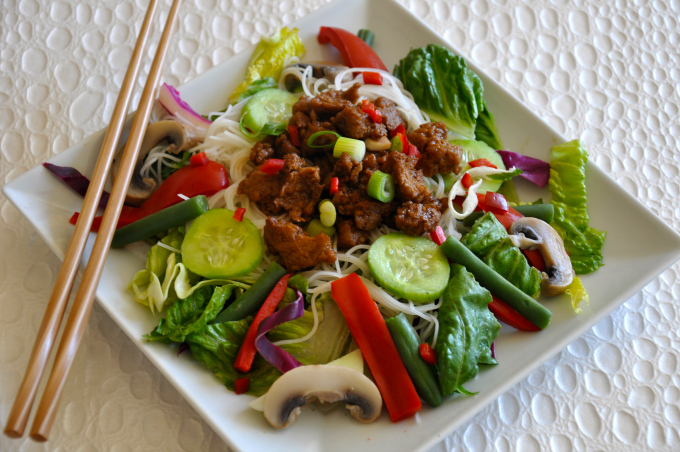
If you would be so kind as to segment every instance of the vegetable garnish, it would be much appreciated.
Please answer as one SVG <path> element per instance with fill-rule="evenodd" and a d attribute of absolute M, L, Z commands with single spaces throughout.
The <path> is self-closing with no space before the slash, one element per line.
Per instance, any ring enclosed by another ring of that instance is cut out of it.
<path fill-rule="evenodd" d="M 242 221 L 245 214 L 246 210 L 245 208 L 240 207 L 236 209 L 236 210 L 233 217 L 234 220 L 240 222 Z"/>
<path fill-rule="evenodd" d="M 360 29 L 357 34 L 357 36 L 365 42 L 368 46 L 372 46 L 375 36 L 375 35 L 371 30 L 365 29 Z"/>
<path fill-rule="evenodd" d="M 86 193 L 90 183 L 89 179 L 83 175 L 77 170 L 71 167 L 65 167 L 54 165 L 46 161 L 43 166 L 58 177 L 72 189 L 81 196 L 84 197 Z M 99 203 L 99 208 L 105 209 L 109 198 L 109 194 L 107 191 L 103 191 Z"/>
<path fill-rule="evenodd" d="M 335 234 L 336 230 L 334 226 L 328 227 L 323 224 L 320 219 L 315 218 L 310 221 L 305 230 L 312 237 L 316 237 L 318 234 L 323 233 L 327 235 L 332 238 Z"/>
<path fill-rule="evenodd" d="M 261 306 L 251 324 L 239 350 L 234 366 L 239 372 L 246 373 L 250 370 L 257 352 L 256 345 L 256 340 L 259 327 L 263 320 L 273 314 L 277 306 L 284 296 L 287 286 L 288 281 L 293 274 L 288 274 L 281 278 L 272 291 Z"/>
<path fill-rule="evenodd" d="M 462 185 L 467 189 L 469 189 L 474 183 L 474 182 L 471 176 L 467 172 L 463 174 L 462 181 Z"/>
<path fill-rule="evenodd" d="M 430 234 L 431 239 L 438 245 L 441 245 L 446 239 L 446 237 L 442 228 L 438 225 Z"/>
<path fill-rule="evenodd" d="M 270 158 L 265 161 L 259 168 L 260 171 L 268 175 L 272 176 L 279 172 L 283 168 L 285 163 L 283 159 L 274 159 Z"/>
<path fill-rule="evenodd" d="M 270 342 L 265 335 L 267 332 L 281 324 L 300 318 L 304 313 L 304 298 L 301 292 L 297 290 L 297 299 L 293 302 L 263 319 L 259 326 L 255 343 L 258 352 L 271 364 L 280 371 L 284 373 L 302 364 L 286 351 Z"/>
<path fill-rule="evenodd" d="M 427 364 L 424 360 L 420 352 L 422 346 L 427 344 L 421 344 L 417 333 L 403 312 L 398 315 L 385 320 L 396 347 L 412 380 L 418 394 L 425 402 L 434 407 L 438 406 L 442 404 L 442 395 L 435 368 Z M 431 351 L 436 362 L 436 356 L 430 346 Z"/>
<path fill-rule="evenodd" d="M 545 263 L 540 251 L 526 248 L 521 250 L 527 259 L 530 264 L 538 270 L 542 272 L 546 269 Z"/>
<path fill-rule="evenodd" d="M 197 113 L 185 102 L 181 99 L 178 91 L 173 87 L 165 83 L 160 87 L 159 97 L 159 101 L 164 108 L 172 115 L 185 121 L 192 125 L 199 134 L 203 135 L 211 124 L 212 123 Z"/>
<path fill-rule="evenodd" d="M 344 137 L 340 137 L 335 143 L 333 151 L 333 157 L 340 158 L 343 153 L 348 154 L 355 162 L 361 162 L 365 156 L 366 148 L 364 141 Z"/>
<path fill-rule="evenodd" d="M 573 141 L 551 148 L 551 165 L 549 187 L 552 197 L 551 203 L 555 206 L 555 217 L 553 226 L 558 232 L 562 238 L 576 274 L 585 274 L 597 270 L 602 264 L 602 255 L 601 250 L 607 233 L 588 226 L 589 217 L 587 213 L 585 175 L 588 153 L 579 140 Z"/>
<path fill-rule="evenodd" d="M 297 126 L 293 125 L 288 125 L 288 131 L 290 139 L 291 142 L 294 146 L 299 147 L 301 143 L 300 144 L 299 132 Z"/>
<path fill-rule="evenodd" d="M 407 155 L 411 156 L 416 157 L 416 159 L 420 160 L 421 156 L 421 154 L 417 147 L 415 145 L 411 144 L 409 144 L 408 147 Z"/>
<path fill-rule="evenodd" d="M 319 204 L 320 220 L 323 226 L 330 228 L 335 224 L 337 214 L 336 209 L 332 201 L 328 199 L 323 199 Z"/>
<path fill-rule="evenodd" d="M 417 393 L 402 361 L 383 318 L 376 304 L 371 298 L 366 287 L 357 274 L 353 273 L 331 283 L 331 293 L 344 315 L 353 337 L 359 346 L 381 393 L 391 418 L 394 423 L 414 415 L 422 406 Z"/>
<path fill-rule="evenodd" d="M 176 227 L 181 226 L 208 211 L 208 201 L 205 196 L 199 195 L 162 210 L 121 228 L 115 231 L 111 244 L 111 248 L 119 248 L 138 241 L 143 240 Z"/>
<path fill-rule="evenodd" d="M 552 223 L 554 216 L 554 206 L 551 204 L 527 204 L 525 205 L 518 205 L 513 207 L 513 210 L 524 216 L 538 218 L 549 224 Z M 485 214 L 483 210 L 472 213 L 462 221 L 465 227 L 471 227 L 475 221 Z M 484 200 L 486 200 L 485 196 Z"/>
<path fill-rule="evenodd" d="M 480 159 L 473 160 L 467 163 L 472 167 L 476 167 L 483 166 L 490 167 L 495 169 L 499 169 L 498 168 L 495 164 L 491 163 L 488 159 L 484 158 L 478 158 Z"/>
<path fill-rule="evenodd" d="M 277 136 L 284 132 L 287 128 L 287 124 L 292 114 L 292 106 L 299 100 L 299 96 L 283 90 L 273 88 L 260 91 L 253 95 L 247 102 L 242 111 L 242 116 L 239 123 L 240 130 L 242 134 L 248 137 L 253 138 L 263 135 L 273 135 Z"/>
<path fill-rule="evenodd" d="M 270 37 L 262 37 L 255 50 L 249 62 L 246 71 L 245 78 L 234 91 L 230 97 L 230 102 L 235 102 L 240 96 L 254 81 L 268 77 L 278 80 L 284 68 L 284 63 L 294 56 L 300 57 L 305 54 L 305 49 L 298 35 L 298 29 L 283 27 Z"/>
<path fill-rule="evenodd" d="M 490 192 L 486 192 L 484 204 L 492 209 L 497 209 L 503 212 L 507 212 L 510 206 L 508 202 L 502 194 L 497 193 L 488 191 Z"/>
<path fill-rule="evenodd" d="M 339 187 L 339 179 L 338 177 L 334 177 L 332 178 L 331 178 L 329 190 L 330 195 L 333 195 L 338 191 Z"/>
<path fill-rule="evenodd" d="M 198 166 L 202 166 L 206 165 L 209 161 L 209 160 L 205 152 L 200 152 L 190 157 L 190 165 L 195 167 Z"/>
<path fill-rule="evenodd" d="M 349 67 L 372 68 L 381 69 L 387 71 L 387 68 L 372 48 L 360 38 L 343 29 L 330 27 L 321 27 L 317 39 L 320 44 L 325 44 L 329 43 L 335 47 L 340 53 L 345 65 Z"/>
<path fill-rule="evenodd" d="M 248 392 L 248 391 L 250 387 L 250 380 L 248 377 L 244 377 L 236 380 L 234 386 L 234 392 L 238 395 Z"/>
<path fill-rule="evenodd" d="M 382 202 L 390 202 L 394 199 L 395 193 L 395 185 L 392 176 L 377 169 L 371 176 L 367 188 L 367 192 L 370 197 Z"/>
<path fill-rule="evenodd" d="M 493 300 L 488 306 L 489 310 L 494 314 L 497 319 L 516 329 L 524 331 L 541 331 L 538 327 L 521 315 L 515 310 L 494 295 Z"/>
<path fill-rule="evenodd" d="M 434 350 L 429 343 L 424 343 L 419 345 L 419 352 L 424 361 L 429 364 L 434 365 L 437 363 L 437 358 Z"/>
<path fill-rule="evenodd" d="M 449 395 L 457 391 L 466 394 L 471 394 L 463 388 L 463 384 L 477 375 L 480 364 L 497 364 L 491 355 L 490 345 L 496 338 L 501 327 L 486 306 L 492 301 L 491 294 L 476 281 L 475 277 L 460 264 L 451 264 L 451 279 L 444 293 L 444 299 L 439 312 L 439 330 L 435 347 L 440 384 L 444 395 Z M 455 239 L 451 236 L 448 240 Z"/>
<path fill-rule="evenodd" d="M 116 228 L 120 228 L 182 201 L 181 194 L 189 198 L 201 195 L 210 196 L 229 186 L 229 180 L 225 166 L 210 160 L 207 164 L 200 166 L 194 166 L 188 165 L 179 169 L 166 179 L 151 196 L 138 208 L 127 206 L 123 206 Z M 98 231 L 102 217 L 96 217 L 93 222 L 91 230 Z M 74 225 L 78 215 L 74 215 L 69 222 Z"/>
<path fill-rule="evenodd" d="M 361 108 L 363 112 L 367 114 L 375 123 L 380 124 L 382 123 L 382 114 L 380 111 L 375 109 L 375 105 L 366 99 L 363 99 Z M 382 85 L 382 82 L 378 83 Z M 381 74 L 376 74 L 379 76 Z M 378 84 L 377 82 L 373 84 Z"/>
<path fill-rule="evenodd" d="M 379 85 L 383 85 L 382 75 L 378 73 L 374 72 L 363 72 L 363 79 L 365 84 Z"/>
<path fill-rule="evenodd" d="M 524 172 L 519 175 L 540 187 L 543 188 L 547 185 L 550 177 L 550 164 L 542 160 L 531 157 L 525 156 L 521 154 L 505 150 L 497 150 L 497 152 L 502 158 L 506 168 L 517 168 L 522 170 Z"/>
<path fill-rule="evenodd" d="M 535 300 L 518 289 L 479 259 L 455 237 L 450 236 L 440 247 L 446 256 L 454 262 L 463 265 L 468 271 L 472 273 L 477 281 L 494 295 L 503 297 L 504 301 L 537 326 L 543 329 L 548 326 L 552 313 Z"/>
<path fill-rule="evenodd" d="M 319 137 L 325 135 L 333 135 L 338 139 L 342 137 L 338 133 L 331 131 L 320 131 L 313 134 L 308 138 L 307 143 L 308 148 L 322 148 L 332 146 L 336 143 L 333 142 L 326 144 L 319 145 L 315 144 L 315 140 Z"/>

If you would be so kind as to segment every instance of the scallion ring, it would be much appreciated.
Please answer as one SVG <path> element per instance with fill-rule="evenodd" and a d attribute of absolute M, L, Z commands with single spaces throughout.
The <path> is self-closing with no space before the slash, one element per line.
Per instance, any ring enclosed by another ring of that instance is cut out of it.
<path fill-rule="evenodd" d="M 361 162 L 365 156 L 366 148 L 364 141 L 343 137 L 339 137 L 335 144 L 332 157 L 339 158 L 345 153 L 349 155 L 355 162 Z"/>
<path fill-rule="evenodd" d="M 389 202 L 393 200 L 395 195 L 395 185 L 392 176 L 381 171 L 376 170 L 371 177 L 368 184 L 367 191 L 369 196 L 382 202 Z"/>
<path fill-rule="evenodd" d="M 334 135 L 338 139 L 342 138 L 338 133 L 331 131 L 320 131 L 313 134 L 308 138 L 307 143 L 308 148 L 320 148 L 332 146 L 335 144 L 331 143 L 323 145 L 315 145 L 314 143 L 316 139 L 320 136 L 330 134 Z"/>
<path fill-rule="evenodd" d="M 333 203 L 328 199 L 323 199 L 319 204 L 320 220 L 324 227 L 332 227 L 335 223 L 337 214 L 336 213 L 336 209 Z"/>
<path fill-rule="evenodd" d="M 327 227 L 322 224 L 320 220 L 315 218 L 310 221 L 306 228 L 306 232 L 311 236 L 314 237 L 321 233 L 323 233 L 330 237 L 334 236 L 337 230 L 333 227 Z"/>

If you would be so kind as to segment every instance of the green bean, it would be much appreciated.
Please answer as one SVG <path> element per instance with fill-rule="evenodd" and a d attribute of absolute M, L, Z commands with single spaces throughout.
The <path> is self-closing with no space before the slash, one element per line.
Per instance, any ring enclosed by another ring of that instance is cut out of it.
<path fill-rule="evenodd" d="M 524 216 L 537 218 L 542 220 L 549 224 L 552 223 L 554 216 L 554 205 L 549 203 L 547 204 L 537 204 L 514 206 L 513 208 Z M 486 212 L 473 212 L 464 219 L 463 222 L 464 226 L 471 227 L 477 219 L 479 219 Z"/>
<path fill-rule="evenodd" d="M 416 332 L 404 314 L 402 313 L 394 317 L 386 319 L 385 321 L 396 346 L 400 356 L 412 380 L 418 394 L 425 402 L 434 407 L 438 406 L 442 404 L 442 395 L 435 369 L 424 361 L 420 355 L 420 341 Z"/>
<path fill-rule="evenodd" d="M 535 325 L 543 329 L 549 324 L 552 313 L 546 308 L 514 286 L 473 254 L 470 250 L 454 237 L 450 236 L 440 247 L 443 252 L 451 261 L 462 265 L 473 274 L 478 282 L 495 296 L 502 300 Z"/>
<path fill-rule="evenodd" d="M 208 210 L 208 202 L 206 196 L 199 195 L 164 209 L 134 222 L 117 230 L 114 234 L 111 245 L 114 248 L 118 248 L 150 237 L 178 226 L 184 225 L 187 222 L 196 218 Z"/>
<path fill-rule="evenodd" d="M 285 269 L 275 262 L 272 262 L 261 276 L 256 280 L 254 284 L 232 303 L 226 308 L 212 321 L 208 324 L 215 324 L 230 321 L 238 321 L 256 313 L 279 281 L 286 273 Z"/>
<path fill-rule="evenodd" d="M 372 46 L 375 36 L 375 35 L 371 30 L 365 29 L 360 29 L 357 34 L 357 36 L 365 42 L 368 46 Z"/>

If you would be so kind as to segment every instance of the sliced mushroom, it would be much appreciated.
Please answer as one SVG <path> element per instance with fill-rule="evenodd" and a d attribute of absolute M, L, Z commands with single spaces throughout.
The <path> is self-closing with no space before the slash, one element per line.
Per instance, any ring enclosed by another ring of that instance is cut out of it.
<path fill-rule="evenodd" d="M 165 141 L 168 141 L 167 152 L 175 154 L 194 147 L 199 141 L 192 132 L 188 131 L 183 124 L 177 121 L 167 120 L 163 120 L 148 125 L 140 149 L 132 178 L 126 196 L 126 203 L 134 205 L 139 205 L 149 198 L 156 188 L 156 181 L 147 177 L 142 177 L 141 169 L 148 153 L 159 144 Z M 115 179 L 122 155 L 122 147 L 113 163 L 113 168 L 112 177 Z"/>
<path fill-rule="evenodd" d="M 343 401 L 354 418 L 364 423 L 371 423 L 380 415 L 382 407 L 382 398 L 376 385 L 362 373 L 349 368 L 323 365 L 309 365 L 296 368 L 287 372 L 272 385 L 264 401 L 264 416 L 274 428 L 286 428 L 294 423 L 308 399 L 315 397 L 320 401 L 325 403 Z"/>
<path fill-rule="evenodd" d="M 366 149 L 370 151 L 381 151 L 388 150 L 391 146 L 391 142 L 385 135 L 376 140 L 369 138 L 365 140 Z"/>
<path fill-rule="evenodd" d="M 537 243 L 533 248 L 538 248 L 547 266 L 541 282 L 541 293 L 548 296 L 553 296 L 561 293 L 573 282 L 574 271 L 569 257 L 566 252 L 563 241 L 555 229 L 545 222 L 537 218 L 523 217 L 513 223 L 509 231 L 511 235 L 522 236 Z"/>

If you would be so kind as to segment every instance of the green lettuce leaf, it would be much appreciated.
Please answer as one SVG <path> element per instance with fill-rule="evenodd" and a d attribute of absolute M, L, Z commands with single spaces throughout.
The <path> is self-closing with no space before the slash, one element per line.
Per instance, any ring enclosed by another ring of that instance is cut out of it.
<path fill-rule="evenodd" d="M 496 364 L 496 360 L 492 357 L 490 346 L 497 336 L 501 326 L 487 307 L 492 300 L 491 294 L 477 283 L 472 274 L 459 264 L 451 264 L 451 278 L 445 291 L 442 305 L 439 311 L 439 330 L 435 347 L 440 382 L 444 396 L 457 392 L 467 393 L 462 385 L 476 376 L 479 369 L 478 364 Z"/>
<path fill-rule="evenodd" d="M 499 134 L 492 114 L 488 109 L 485 102 L 484 102 L 482 110 L 478 116 L 475 131 L 475 140 L 481 141 L 485 143 L 495 150 L 499 150 L 503 149 Z"/>
<path fill-rule="evenodd" d="M 245 78 L 238 86 L 230 97 L 230 102 L 235 103 L 241 96 L 255 81 L 269 77 L 278 80 L 283 69 L 286 61 L 295 56 L 300 57 L 305 54 L 305 49 L 298 35 L 298 29 L 290 29 L 283 27 L 270 37 L 262 37 L 253 54 L 246 70 Z"/>
<path fill-rule="evenodd" d="M 217 316 L 237 286 L 232 284 L 219 287 L 205 286 L 197 290 L 185 299 L 178 300 L 167 310 L 166 317 L 160 320 L 158 325 L 149 335 L 145 336 L 149 341 L 174 342 L 184 342 L 187 335 L 199 331 Z"/>
<path fill-rule="evenodd" d="M 453 54 L 449 49 L 439 45 L 431 44 L 427 46 L 411 50 L 408 55 L 395 66 L 394 75 L 401 80 L 407 90 L 413 94 L 416 104 L 429 115 L 432 121 L 443 121 L 452 132 L 468 139 L 474 139 L 476 122 L 480 113 L 484 108 L 482 83 L 475 73 L 467 68 L 465 60 L 461 57 Z"/>
<path fill-rule="evenodd" d="M 590 304 L 589 303 L 589 296 L 586 290 L 581 281 L 579 277 L 574 277 L 572 284 L 569 285 L 565 291 L 566 294 L 570 295 L 572 306 L 575 312 L 578 314 L 582 313 L 582 310 L 579 306 L 581 302 L 585 301 L 586 305 Z"/>
<path fill-rule="evenodd" d="M 588 153 L 579 140 L 573 141 L 552 147 L 551 152 L 549 191 L 553 194 L 551 202 L 555 208 L 555 217 L 552 225 L 557 231 L 563 240 L 576 274 L 585 274 L 597 270 L 602 264 L 602 255 L 601 250 L 607 233 L 588 226 L 589 218 L 586 203 L 585 169 L 588 157 Z"/>
<path fill-rule="evenodd" d="M 472 229 L 460 241 L 490 267 L 518 288 L 528 295 L 535 298 L 540 294 L 540 284 L 542 277 L 541 272 L 529 265 L 526 259 L 520 250 L 512 244 L 505 229 L 492 213 L 487 213 L 474 223 Z"/>

